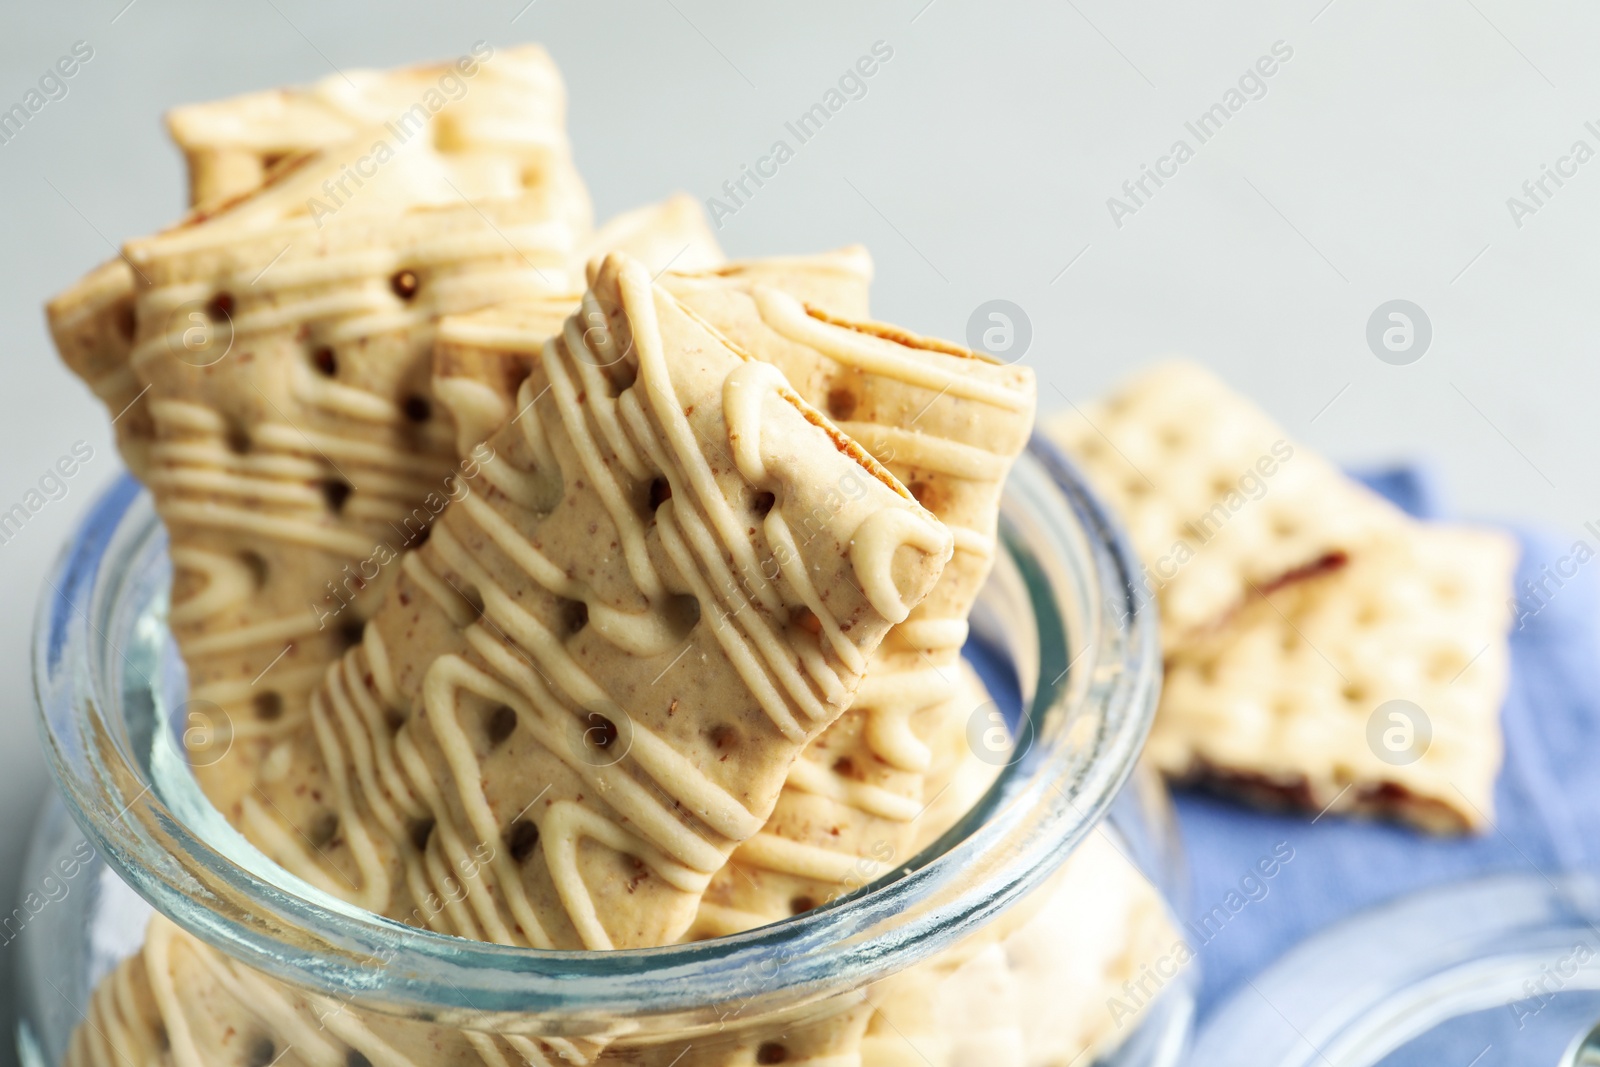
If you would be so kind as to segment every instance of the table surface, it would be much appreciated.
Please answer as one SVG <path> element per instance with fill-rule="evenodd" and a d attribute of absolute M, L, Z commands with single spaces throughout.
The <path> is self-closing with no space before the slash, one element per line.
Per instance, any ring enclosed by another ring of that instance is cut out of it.
<path fill-rule="evenodd" d="M 1398 6 L 1331 0 L 1215 5 L 898 0 L 887 4 L 812 3 L 789 10 L 698 0 L 461 2 L 398 15 L 386 5 L 275 0 L 228 10 L 171 0 L 112 0 L 98 5 L 10 5 L 0 21 L 0 109 L 11 107 L 80 41 L 93 55 L 1 150 L 0 322 L 8 411 L 0 426 L 0 512 L 22 501 L 60 458 L 86 446 L 94 455 L 0 550 L 0 592 L 15 608 L 0 619 L 0 669 L 15 697 L 0 720 L 0 900 L 15 893 L 20 853 L 46 779 L 31 720 L 27 652 L 33 605 L 44 571 L 91 495 L 118 469 L 102 410 L 53 357 L 39 304 L 130 238 L 170 222 L 183 207 L 181 166 L 158 121 L 171 105 L 352 70 L 463 54 L 475 43 L 544 42 L 566 74 L 576 154 L 602 216 L 682 188 L 705 200 L 784 139 L 794 156 L 721 222 L 718 236 L 733 255 L 794 252 L 864 241 L 878 262 L 875 314 L 922 331 L 961 339 L 977 306 L 1004 298 L 1025 311 L 1045 411 L 1088 396 L 1152 357 L 1181 351 L 1207 362 L 1276 415 L 1293 435 L 1347 464 L 1400 457 L 1434 461 L 1452 500 L 1468 514 L 1541 521 L 1575 539 L 1600 512 L 1600 468 L 1590 461 L 1600 430 L 1591 410 L 1600 364 L 1583 354 L 1597 332 L 1595 227 L 1600 213 L 1600 72 L 1587 53 L 1600 11 L 1544 2 L 1432 0 Z M 1421 308 L 1433 335 L 1426 353 L 1404 366 L 1380 361 L 1367 339 L 1373 312 L 1397 298 Z M 820 102 L 876 43 L 893 56 L 803 145 L 784 125 Z M 0 948 L 0 1023 L 7 1031 L 11 961 Z"/>

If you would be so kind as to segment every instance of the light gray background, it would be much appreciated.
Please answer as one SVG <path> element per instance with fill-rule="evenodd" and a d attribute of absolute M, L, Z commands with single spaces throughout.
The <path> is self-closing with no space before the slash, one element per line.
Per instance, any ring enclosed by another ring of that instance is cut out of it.
<path fill-rule="evenodd" d="M 978 3 L 973 0 L 762 6 L 709 0 L 513 0 L 401 10 L 373 3 L 252 0 L 236 5 L 114 0 L 110 3 L 11 5 L 0 19 L 0 110 L 11 105 L 78 39 L 91 43 L 95 56 L 11 143 L 0 145 L 0 511 L 12 505 L 80 438 L 97 456 L 0 554 L 0 692 L 0 901 L 12 897 L 27 826 L 47 785 L 29 702 L 28 635 L 41 576 L 91 497 L 117 470 L 103 411 L 53 357 L 39 305 L 130 237 L 170 222 L 183 206 L 180 162 L 158 123 L 166 107 L 350 69 L 456 56 L 475 42 L 544 41 L 566 74 L 576 152 L 601 216 L 682 188 L 704 199 L 764 152 L 877 40 L 889 43 L 894 59 L 719 232 L 732 254 L 791 253 L 862 240 L 877 257 L 876 315 L 957 339 L 978 303 L 1004 297 L 1028 311 L 1044 408 L 1092 395 L 1116 377 L 1161 353 L 1186 352 L 1210 363 L 1306 441 L 1344 462 L 1419 456 L 1438 462 L 1456 503 L 1473 515 L 1539 520 L 1572 532 L 1600 514 L 1595 411 L 1600 159 L 1592 160 L 1519 229 L 1505 201 L 1582 138 L 1599 151 L 1600 69 L 1591 59 L 1600 19 L 1592 5 L 1504 0 Z M 1186 131 L 1277 40 L 1294 50 L 1267 85 L 1135 215 L 1114 226 L 1106 202 Z M 1433 346 L 1414 366 L 1386 366 L 1366 347 L 1366 319 L 1381 302 L 1414 300 L 1432 320 Z M 9 1031 L 11 949 L 0 948 L 0 1023 Z"/>

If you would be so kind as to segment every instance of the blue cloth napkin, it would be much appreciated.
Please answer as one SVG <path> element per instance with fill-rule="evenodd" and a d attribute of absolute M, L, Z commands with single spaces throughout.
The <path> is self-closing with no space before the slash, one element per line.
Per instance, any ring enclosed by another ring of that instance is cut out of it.
<path fill-rule="evenodd" d="M 1496 826 L 1481 836 L 1458 839 L 1434 838 L 1402 828 L 1329 816 L 1311 824 L 1308 818 L 1269 815 L 1199 794 L 1179 794 L 1175 803 L 1191 869 L 1192 898 L 1180 907 L 1181 918 L 1195 922 L 1236 891 L 1248 901 L 1223 927 L 1200 938 L 1190 929 L 1202 970 L 1200 1018 L 1297 942 L 1351 913 L 1424 887 L 1494 872 L 1543 873 L 1600 869 L 1600 776 L 1595 773 L 1594 753 L 1600 753 L 1600 558 L 1585 563 L 1559 585 L 1542 573 L 1575 551 L 1573 536 L 1516 528 L 1523 550 L 1516 587 L 1542 579 L 1549 595 L 1520 593 L 1521 626 L 1512 633 L 1512 680 L 1503 715 L 1507 759 L 1496 788 Z M 1425 469 L 1407 467 L 1360 474 L 1361 479 L 1418 518 L 1439 518 L 1444 514 L 1434 480 Z M 1259 879 L 1258 860 L 1278 854 L 1272 878 Z M 1600 536 L 1585 530 L 1582 535 L 1591 550 L 1600 550 Z"/>

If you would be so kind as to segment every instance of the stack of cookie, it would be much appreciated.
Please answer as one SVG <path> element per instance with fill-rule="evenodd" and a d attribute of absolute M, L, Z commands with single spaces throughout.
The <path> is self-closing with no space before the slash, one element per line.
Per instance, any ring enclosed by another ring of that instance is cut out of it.
<path fill-rule="evenodd" d="M 542 50 L 481 48 L 451 64 L 345 78 L 178 110 L 169 125 L 189 161 L 194 211 L 174 228 L 135 242 L 48 307 L 60 354 L 107 403 L 129 465 L 149 488 L 169 534 L 174 573 L 170 624 L 189 671 L 192 762 L 207 797 L 263 853 L 325 892 L 415 926 L 502 944 L 571 949 L 642 947 L 731 933 L 802 912 L 876 879 L 938 837 L 989 783 L 989 769 L 965 749 L 967 716 L 989 698 L 960 657 L 969 612 L 994 560 L 1000 487 L 1032 428 L 1032 373 L 866 318 L 871 265 L 864 251 L 727 264 L 693 203 L 679 197 L 595 227 L 565 137 L 561 80 Z M 412 1063 L 593 1061 L 599 1046 L 366 1021 L 269 982 L 157 919 L 146 948 L 104 984 L 73 1047 L 73 1063 Z M 852 1055 L 889 1063 L 887 1004 L 863 1003 L 814 1033 L 788 1037 L 784 1062 Z M 1148 883 L 1124 870 L 1114 936 L 1076 972 L 1083 986 L 1112 975 L 1166 920 Z M 1085 860 L 1063 874 L 1054 899 L 1077 899 L 1104 878 Z M 1103 1036 L 1090 1026 L 1041 1038 L 1076 1055 Z M 1054 934 L 1070 959 L 1072 924 Z M 1027 1031 L 1016 1013 L 993 1024 Z"/>
<path fill-rule="evenodd" d="M 1046 427 L 1121 515 L 1144 565 L 1137 592 L 1160 603 L 1167 680 L 1147 753 L 1167 775 L 1268 805 L 1307 811 L 1369 813 L 1443 833 L 1483 829 L 1492 819 L 1494 782 L 1501 760 L 1499 709 L 1507 685 L 1509 612 L 1517 553 L 1513 539 L 1488 529 L 1414 521 L 1298 444 L 1261 412 L 1197 365 L 1177 361 L 1149 369 L 1102 400 L 1056 416 Z"/>

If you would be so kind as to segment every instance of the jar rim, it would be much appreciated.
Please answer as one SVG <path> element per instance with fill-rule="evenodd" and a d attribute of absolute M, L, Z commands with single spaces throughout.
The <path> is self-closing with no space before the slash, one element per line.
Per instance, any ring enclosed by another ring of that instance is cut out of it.
<path fill-rule="evenodd" d="M 675 946 L 601 951 L 542 950 L 472 941 L 407 926 L 336 899 L 263 860 L 209 806 L 182 804 L 159 788 L 129 740 L 120 678 L 134 663 L 109 635 L 128 629 L 132 599 L 149 597 L 166 539 L 147 494 L 125 473 L 94 502 L 49 575 L 35 616 L 34 681 L 42 744 L 67 806 L 91 842 L 123 879 L 170 920 L 250 967 L 329 997 L 359 1000 L 362 1008 L 404 1014 L 557 1015 L 571 1024 L 621 1015 L 658 1017 L 679 1026 L 712 1013 L 782 1010 L 832 990 L 860 987 L 894 974 L 954 944 L 1039 885 L 1099 821 L 1132 771 L 1154 715 L 1160 677 L 1155 604 L 1139 580 L 1141 566 L 1115 521 L 1068 458 L 1037 434 L 1016 466 L 1002 496 L 1000 544 L 1030 608 L 1029 663 L 1019 667 L 1031 746 L 1018 753 L 992 792 L 937 842 L 884 879 L 808 913 L 738 934 Z"/>

